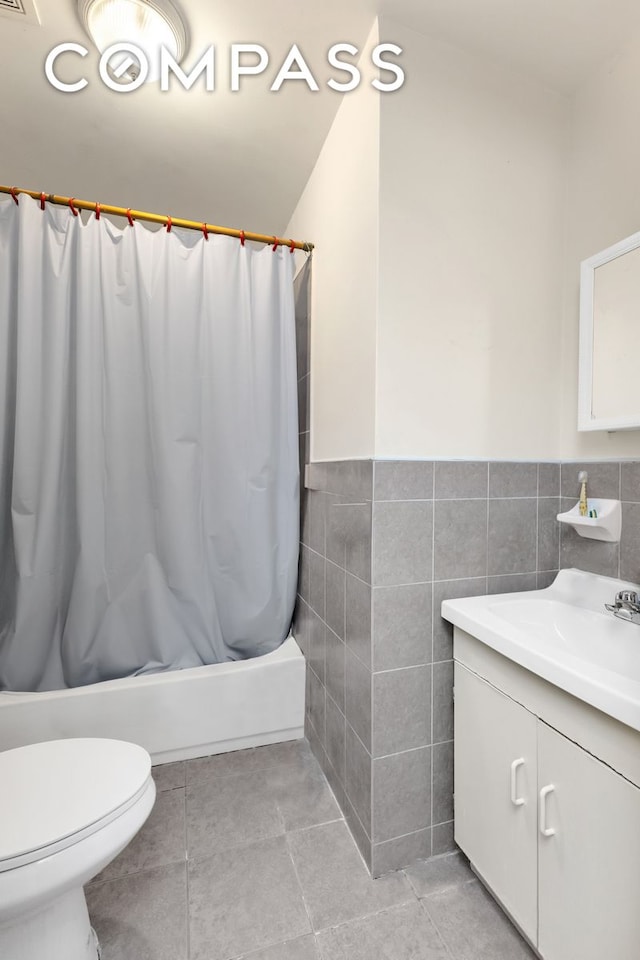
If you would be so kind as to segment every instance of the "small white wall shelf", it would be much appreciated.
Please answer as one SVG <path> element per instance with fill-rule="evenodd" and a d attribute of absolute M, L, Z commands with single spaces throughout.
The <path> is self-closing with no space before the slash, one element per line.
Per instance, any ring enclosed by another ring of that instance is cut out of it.
<path fill-rule="evenodd" d="M 557 515 L 557 520 L 562 523 L 566 523 L 572 526 L 580 536 L 591 539 L 608 542 L 619 542 L 621 534 L 621 501 L 615 500 L 588 498 L 588 508 L 597 511 L 597 518 L 584 517 L 580 515 L 578 503 L 569 511 Z"/>

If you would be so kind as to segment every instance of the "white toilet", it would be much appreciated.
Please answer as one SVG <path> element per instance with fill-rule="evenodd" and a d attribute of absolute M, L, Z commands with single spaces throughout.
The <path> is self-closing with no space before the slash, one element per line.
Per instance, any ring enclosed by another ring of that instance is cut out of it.
<path fill-rule="evenodd" d="M 0 959 L 5 960 L 95 960 L 100 955 L 96 937 L 91 928 L 82 887 L 119 854 L 141 828 L 154 805 L 155 791 L 149 754 L 141 746 L 121 741 L 101 739 L 67 739 L 34 744 L 0 753 Z"/>

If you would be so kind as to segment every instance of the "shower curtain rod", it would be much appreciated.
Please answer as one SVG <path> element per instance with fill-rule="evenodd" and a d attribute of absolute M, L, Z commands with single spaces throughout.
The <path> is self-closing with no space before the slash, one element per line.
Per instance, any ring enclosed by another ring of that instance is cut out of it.
<path fill-rule="evenodd" d="M 243 242 L 247 240 L 272 245 L 275 249 L 279 246 L 302 250 L 310 254 L 315 246 L 311 243 L 287 239 L 199 222 L 104 204 L 19 188 L 0 185 L 0 193 L 12 195 L 17 204 L 19 194 L 25 194 L 40 201 L 42 205 L 47 202 L 58 205 L 69 206 L 73 210 L 81 209 L 96 212 L 98 216 L 102 213 L 125 217 L 132 224 L 135 219 L 165 225 L 170 230 L 173 226 L 201 231 L 205 236 L 209 233 L 237 238 Z"/>

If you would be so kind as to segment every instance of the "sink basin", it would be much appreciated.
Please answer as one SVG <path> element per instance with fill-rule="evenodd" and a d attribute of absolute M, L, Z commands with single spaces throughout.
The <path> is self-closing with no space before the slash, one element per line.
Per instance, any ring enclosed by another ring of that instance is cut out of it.
<path fill-rule="evenodd" d="M 562 570 L 551 586 L 543 590 L 445 601 L 442 605 L 442 616 L 493 649 L 559 687 L 640 732 L 640 626 L 618 619 L 604 609 L 604 603 L 611 603 L 619 589 L 640 589 L 635 585 L 577 570 Z"/>
<path fill-rule="evenodd" d="M 491 612 L 517 629 L 523 630 L 533 637 L 537 648 L 548 656 L 556 659 L 568 655 L 619 674 L 624 678 L 635 677 L 640 681 L 640 634 L 637 624 L 635 632 L 619 629 L 626 624 L 611 615 L 603 615 L 561 602 L 547 599 L 532 600 L 528 598 L 503 602 L 490 605 Z"/>

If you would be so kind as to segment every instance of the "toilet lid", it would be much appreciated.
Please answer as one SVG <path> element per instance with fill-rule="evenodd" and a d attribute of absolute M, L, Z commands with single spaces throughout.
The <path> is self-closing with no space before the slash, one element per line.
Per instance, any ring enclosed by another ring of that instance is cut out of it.
<path fill-rule="evenodd" d="M 126 806 L 142 789 L 150 777 L 151 763 L 149 754 L 140 746 L 122 741 L 92 738 L 49 741 L 0 752 L 0 871 L 34 858 L 39 851 L 98 825 L 121 807 Z"/>

